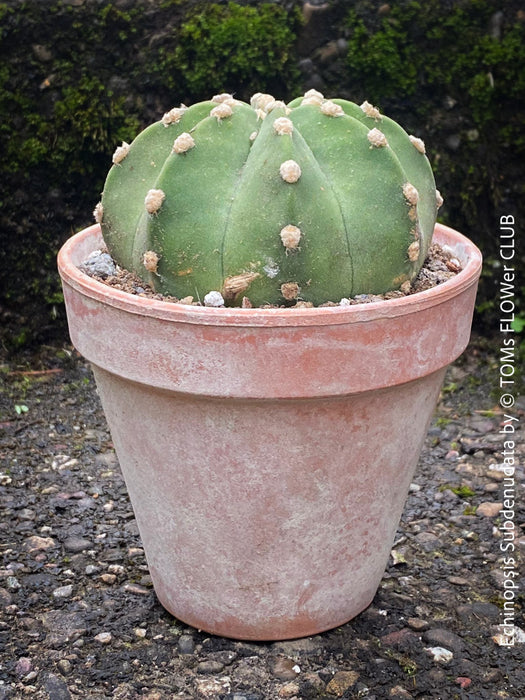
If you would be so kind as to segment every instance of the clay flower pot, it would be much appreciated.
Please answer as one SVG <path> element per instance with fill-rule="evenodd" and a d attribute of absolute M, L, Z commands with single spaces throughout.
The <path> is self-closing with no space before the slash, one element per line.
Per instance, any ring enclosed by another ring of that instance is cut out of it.
<path fill-rule="evenodd" d="M 76 267 L 103 243 L 98 225 L 74 235 L 58 254 L 72 342 L 91 364 L 136 516 L 156 594 L 163 605 L 180 620 L 211 633 L 239 639 L 272 640 L 312 635 L 347 622 L 371 603 L 381 579 L 447 365 L 459 356 L 468 343 L 481 261 L 479 250 L 459 233 L 438 224 L 434 239 L 451 247 L 464 266 L 460 274 L 438 287 L 404 298 L 347 307 L 284 310 L 193 307 L 133 296 L 113 289 L 87 276 Z"/>

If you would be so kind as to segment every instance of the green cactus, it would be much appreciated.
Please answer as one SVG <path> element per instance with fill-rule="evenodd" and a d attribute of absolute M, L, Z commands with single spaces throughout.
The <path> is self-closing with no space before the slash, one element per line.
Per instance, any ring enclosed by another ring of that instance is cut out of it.
<path fill-rule="evenodd" d="M 267 95 L 256 94 L 249 105 L 222 94 L 187 108 L 174 109 L 141 133 L 130 145 L 124 144 L 116 150 L 101 201 L 94 211 L 110 253 L 121 266 L 133 270 L 157 291 L 181 298 L 189 296 L 208 304 L 240 305 L 245 297 L 254 305 L 295 303 L 299 299 L 316 305 L 360 294 L 376 294 L 407 287 L 421 269 L 429 247 L 440 200 L 422 140 L 407 135 L 401 127 L 366 102 L 360 107 L 342 99 L 325 100 L 319 92 L 311 91 L 287 105 Z"/>

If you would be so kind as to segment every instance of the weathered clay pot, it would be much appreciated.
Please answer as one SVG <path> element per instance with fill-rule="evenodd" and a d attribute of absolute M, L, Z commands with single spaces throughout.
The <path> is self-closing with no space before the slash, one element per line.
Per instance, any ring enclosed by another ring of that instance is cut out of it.
<path fill-rule="evenodd" d="M 459 233 L 438 224 L 434 239 L 453 248 L 465 269 L 450 282 L 406 298 L 347 307 L 290 310 L 268 309 L 213 309 L 187 306 L 132 296 L 113 289 L 83 274 L 76 266 L 102 244 L 98 225 L 88 228 L 67 241 L 58 257 L 73 345 L 92 363 L 97 385 L 132 502 L 157 596 L 165 607 L 180 620 L 217 635 L 254 640 L 284 639 L 314 634 L 347 622 L 371 603 L 381 579 L 447 365 L 461 354 L 468 343 L 481 259 L 478 249 Z"/>

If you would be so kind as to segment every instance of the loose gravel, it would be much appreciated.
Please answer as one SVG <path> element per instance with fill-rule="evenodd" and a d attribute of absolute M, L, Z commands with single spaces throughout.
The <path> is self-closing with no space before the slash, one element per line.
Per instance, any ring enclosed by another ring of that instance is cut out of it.
<path fill-rule="evenodd" d="M 164 611 L 155 597 L 136 524 L 89 367 L 69 346 L 41 348 L 31 355 L 3 359 L 0 370 L 0 699 L 70 700 L 76 698 L 107 700 L 215 698 L 225 700 L 348 698 L 488 699 L 525 697 L 525 646 L 523 554 L 525 546 L 523 400 L 514 407 L 515 503 L 513 517 L 514 642 L 511 647 L 502 627 L 507 578 L 503 507 L 504 415 L 497 405 L 497 347 L 475 338 L 466 355 L 449 370 L 436 414 L 428 434 L 383 580 L 371 606 L 351 622 L 324 634 L 289 642 L 247 643 L 212 636 L 186 626 Z"/>

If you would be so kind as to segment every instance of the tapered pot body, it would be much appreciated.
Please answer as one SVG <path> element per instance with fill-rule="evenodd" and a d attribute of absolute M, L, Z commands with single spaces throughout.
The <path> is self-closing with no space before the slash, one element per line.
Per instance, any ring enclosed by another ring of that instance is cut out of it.
<path fill-rule="evenodd" d="M 314 634 L 346 622 L 370 604 L 378 588 L 447 365 L 462 353 L 468 342 L 481 261 L 478 249 L 456 231 L 437 225 L 435 240 L 452 248 L 464 267 L 453 280 L 411 297 L 349 307 L 306 309 L 207 309 L 137 297 L 115 290 L 83 274 L 77 267 L 102 242 L 97 225 L 71 237 L 58 255 L 72 343 L 90 361 L 135 513 L 155 589 L 161 603 L 176 617 L 202 630 L 229 637 L 257 640 L 286 639 Z"/>

